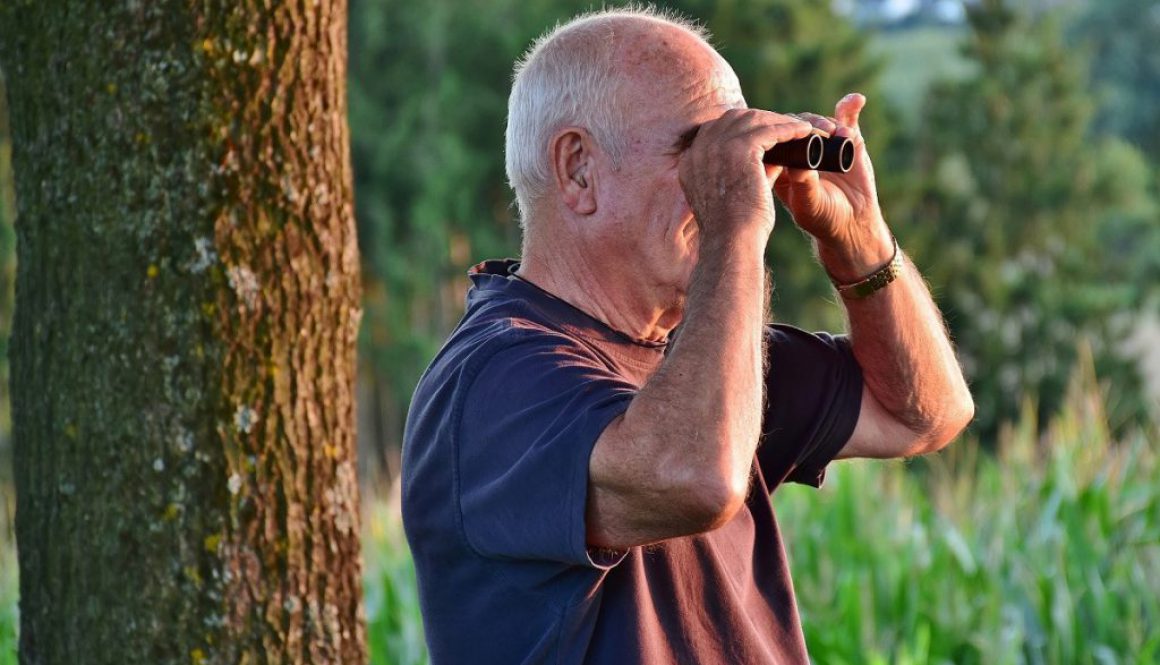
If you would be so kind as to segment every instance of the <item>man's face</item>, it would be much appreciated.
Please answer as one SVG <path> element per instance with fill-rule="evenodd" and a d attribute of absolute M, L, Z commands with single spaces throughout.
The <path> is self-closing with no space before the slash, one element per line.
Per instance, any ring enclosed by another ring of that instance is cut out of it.
<path fill-rule="evenodd" d="M 610 197 L 616 221 L 616 241 L 628 252 L 620 258 L 635 262 L 635 278 L 650 286 L 667 308 L 683 308 L 687 288 L 697 259 L 698 228 L 678 180 L 678 165 L 688 142 L 689 130 L 722 115 L 726 110 L 745 106 L 735 74 L 720 56 L 701 43 L 682 33 L 679 40 L 670 35 L 664 42 L 639 48 L 625 60 L 635 74 L 628 98 L 632 100 L 628 111 L 630 131 L 626 141 L 627 149 L 612 181 Z"/>

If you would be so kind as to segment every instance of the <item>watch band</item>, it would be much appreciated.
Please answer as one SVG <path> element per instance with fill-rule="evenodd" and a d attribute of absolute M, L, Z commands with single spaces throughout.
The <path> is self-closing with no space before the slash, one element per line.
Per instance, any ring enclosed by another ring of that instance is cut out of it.
<path fill-rule="evenodd" d="M 840 284 L 831 277 L 831 281 L 841 297 L 852 299 L 863 299 L 884 288 L 896 279 L 903 269 L 903 260 L 897 239 L 892 236 L 893 246 L 893 255 L 891 259 L 886 265 L 859 281 L 848 284 Z"/>

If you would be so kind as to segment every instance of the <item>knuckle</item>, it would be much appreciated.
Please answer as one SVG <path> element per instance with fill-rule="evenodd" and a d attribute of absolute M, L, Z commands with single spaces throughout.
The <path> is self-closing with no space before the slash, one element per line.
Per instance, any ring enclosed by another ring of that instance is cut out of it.
<path fill-rule="evenodd" d="M 728 109 L 722 114 L 721 119 L 724 120 L 733 121 L 743 117 L 743 113 L 747 110 L 743 109 Z"/>
<path fill-rule="evenodd" d="M 761 121 L 761 112 L 755 109 L 736 109 L 736 118 L 743 124 L 750 126 Z"/>

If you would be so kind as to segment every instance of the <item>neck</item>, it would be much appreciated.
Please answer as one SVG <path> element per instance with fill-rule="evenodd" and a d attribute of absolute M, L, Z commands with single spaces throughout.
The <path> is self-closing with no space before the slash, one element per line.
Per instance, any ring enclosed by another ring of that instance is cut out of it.
<path fill-rule="evenodd" d="M 664 341 L 680 321 L 682 311 L 680 306 L 671 304 L 667 305 L 647 290 L 647 286 L 629 276 L 609 272 L 610 265 L 597 270 L 585 259 L 582 251 L 555 251 L 550 259 L 543 258 L 530 247 L 526 247 L 517 275 L 620 332 L 636 339 L 651 341 Z"/>

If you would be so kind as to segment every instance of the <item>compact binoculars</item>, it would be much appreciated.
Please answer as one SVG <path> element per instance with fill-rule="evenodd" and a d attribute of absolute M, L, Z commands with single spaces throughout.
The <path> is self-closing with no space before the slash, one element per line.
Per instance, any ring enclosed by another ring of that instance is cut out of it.
<path fill-rule="evenodd" d="M 824 137 L 818 134 L 813 134 L 807 137 L 776 144 L 773 148 L 765 153 L 763 160 L 767 164 L 784 166 L 792 168 L 844 173 L 850 171 L 853 165 L 855 151 L 853 142 L 850 138 L 836 137 Z"/>

